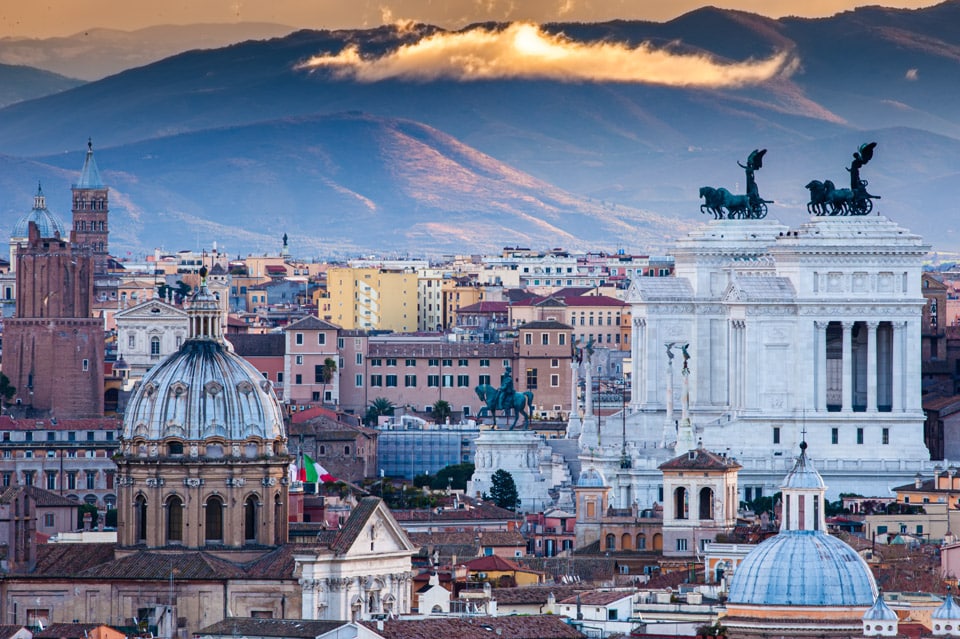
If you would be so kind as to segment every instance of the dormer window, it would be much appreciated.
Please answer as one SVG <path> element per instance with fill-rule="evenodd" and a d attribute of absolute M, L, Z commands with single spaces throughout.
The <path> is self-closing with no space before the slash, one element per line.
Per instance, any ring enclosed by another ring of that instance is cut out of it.
<path fill-rule="evenodd" d="M 184 451 L 184 447 L 182 442 L 169 442 L 167 446 L 168 450 L 168 454 L 171 456 L 182 456 Z"/>

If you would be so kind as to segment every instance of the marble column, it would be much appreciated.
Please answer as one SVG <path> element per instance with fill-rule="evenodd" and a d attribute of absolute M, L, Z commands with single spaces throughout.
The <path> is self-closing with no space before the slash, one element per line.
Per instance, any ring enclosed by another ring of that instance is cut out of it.
<path fill-rule="evenodd" d="M 631 405 L 632 409 L 637 409 L 646 397 L 645 391 L 646 383 L 644 354 L 645 350 L 645 320 L 638 318 L 634 318 L 633 324 L 631 354 L 632 360 L 632 382 Z"/>
<path fill-rule="evenodd" d="M 853 387 L 852 378 L 852 329 L 855 322 L 845 321 L 842 324 L 842 377 L 841 408 L 842 412 L 850 412 L 852 409 Z"/>
<path fill-rule="evenodd" d="M 827 355 L 826 351 L 827 347 L 826 333 L 829 325 L 829 321 L 815 321 L 815 344 L 814 365 L 815 369 L 814 378 L 814 398 L 813 405 L 815 411 L 827 411 Z"/>
<path fill-rule="evenodd" d="M 904 366 L 904 344 L 906 321 L 895 321 L 891 323 L 893 331 L 892 348 L 892 389 L 891 394 L 892 412 L 899 412 L 903 410 Z"/>
<path fill-rule="evenodd" d="M 878 321 L 866 321 L 867 331 L 867 405 L 866 409 L 869 413 L 878 411 L 877 400 L 878 375 L 877 340 L 877 330 L 879 323 Z"/>

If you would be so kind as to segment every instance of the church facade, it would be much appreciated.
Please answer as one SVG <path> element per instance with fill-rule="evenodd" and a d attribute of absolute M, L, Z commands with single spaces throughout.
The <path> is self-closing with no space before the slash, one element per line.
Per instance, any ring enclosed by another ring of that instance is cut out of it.
<path fill-rule="evenodd" d="M 628 294 L 633 324 L 630 372 L 632 391 L 623 437 L 618 418 L 600 424 L 588 413 L 579 432 L 582 465 L 599 468 L 612 486 L 611 501 L 616 508 L 664 501 L 657 465 L 698 445 L 719 452 L 739 462 L 741 495 L 747 500 L 774 493 L 792 461 L 790 453 L 803 438 L 819 453 L 817 462 L 833 491 L 886 495 L 893 486 L 932 466 L 924 443 L 921 389 L 922 260 L 930 247 L 918 236 L 880 216 L 816 217 L 794 229 L 772 220 L 715 220 L 677 241 L 675 278 L 637 278 Z M 622 463 L 625 450 L 631 463 Z"/>

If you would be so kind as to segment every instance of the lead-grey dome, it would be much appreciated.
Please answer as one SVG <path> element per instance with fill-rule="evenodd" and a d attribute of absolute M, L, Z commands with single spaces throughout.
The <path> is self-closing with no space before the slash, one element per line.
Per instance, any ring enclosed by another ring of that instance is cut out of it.
<path fill-rule="evenodd" d="M 805 606 L 872 606 L 878 590 L 873 575 L 866 563 L 854 549 L 844 542 L 821 531 L 794 530 L 783 531 L 751 550 L 736 569 L 731 582 L 728 601 L 735 604 Z"/>
<path fill-rule="evenodd" d="M 284 428 L 279 403 L 269 382 L 250 364 L 227 349 L 218 340 L 186 340 L 179 351 L 147 373 L 138 390 L 128 405 L 124 420 L 123 437 L 129 441 L 140 438 L 150 441 L 176 438 L 188 441 L 197 441 L 211 438 L 239 441 L 255 438 L 266 440 L 284 439 Z"/>
<path fill-rule="evenodd" d="M 57 237 L 66 238 L 63 224 L 46 206 L 45 197 L 39 184 L 37 193 L 34 199 L 34 205 L 33 209 L 21 217 L 15 225 L 11 237 L 16 238 L 27 238 L 29 222 L 34 222 L 37 226 L 40 237 L 47 238 Z"/>

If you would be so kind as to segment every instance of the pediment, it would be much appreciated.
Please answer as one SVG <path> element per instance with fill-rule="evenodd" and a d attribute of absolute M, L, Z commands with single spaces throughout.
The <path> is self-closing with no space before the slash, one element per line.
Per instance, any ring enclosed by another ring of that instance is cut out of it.
<path fill-rule="evenodd" d="M 115 317 L 118 319 L 135 320 L 151 320 L 166 319 L 181 320 L 187 318 L 187 313 L 183 310 L 157 299 L 153 299 L 147 301 L 123 310 L 116 313 Z"/>
<path fill-rule="evenodd" d="M 354 557 L 403 552 L 415 552 L 417 548 L 411 541 L 381 501 L 370 513 L 360 527 L 360 522 L 355 522 L 358 526 L 357 533 L 350 541 L 349 547 L 343 554 Z M 375 550 L 371 553 L 371 542 Z"/>

